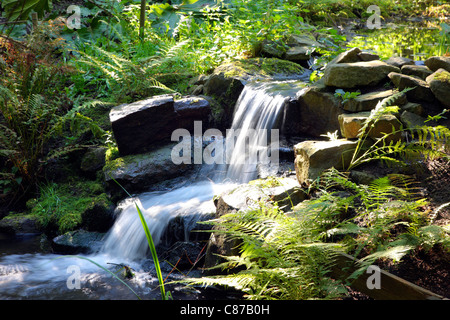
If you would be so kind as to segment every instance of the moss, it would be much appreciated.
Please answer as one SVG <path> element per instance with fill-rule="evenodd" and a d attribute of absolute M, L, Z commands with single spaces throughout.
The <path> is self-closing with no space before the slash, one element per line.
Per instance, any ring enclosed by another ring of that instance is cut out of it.
<path fill-rule="evenodd" d="M 279 186 L 283 185 L 282 184 L 279 179 L 280 178 L 273 177 L 269 177 L 264 179 L 259 179 L 253 180 L 248 183 L 250 185 L 257 186 L 261 188 L 271 188 Z"/>
<path fill-rule="evenodd" d="M 436 72 L 434 75 L 434 79 L 440 81 L 450 83 L 450 73 L 446 71 L 441 71 L 443 72 Z"/>
<path fill-rule="evenodd" d="M 250 59 L 243 59 L 230 62 L 222 65 L 215 70 L 216 73 L 221 72 L 227 77 L 242 79 L 245 79 L 253 77 L 260 78 L 270 78 L 279 75 L 289 75 L 303 73 L 304 71 L 303 67 L 293 62 L 274 58 L 254 58 Z"/>
<path fill-rule="evenodd" d="M 105 193 L 102 184 L 96 181 L 85 181 L 77 179 L 66 183 L 59 184 L 53 183 L 41 187 L 41 192 L 40 197 L 28 203 L 31 215 L 39 217 L 39 221 L 48 233 L 62 234 L 68 231 L 75 230 L 81 226 L 83 213 L 91 209 L 97 205 L 108 207 L 111 203 Z"/>

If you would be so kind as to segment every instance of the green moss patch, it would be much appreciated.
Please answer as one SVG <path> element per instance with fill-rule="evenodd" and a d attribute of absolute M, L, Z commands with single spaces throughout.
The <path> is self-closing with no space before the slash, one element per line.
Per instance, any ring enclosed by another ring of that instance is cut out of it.
<path fill-rule="evenodd" d="M 246 59 L 236 60 L 222 65 L 215 69 L 215 73 L 223 73 L 226 77 L 235 78 L 246 80 L 250 78 L 258 78 L 267 79 L 283 75 L 290 75 L 301 74 L 305 71 L 303 67 L 293 62 L 274 58 L 254 58 L 250 59 Z"/>
<path fill-rule="evenodd" d="M 86 181 L 78 180 L 61 184 L 51 183 L 41 187 L 41 194 L 38 198 L 28 202 L 28 206 L 32 215 L 39 217 L 39 221 L 47 232 L 61 234 L 82 227 L 85 213 L 89 212 L 95 215 L 94 208 L 98 211 L 102 208 L 106 211 L 110 208 L 112 204 L 105 193 L 103 187 L 100 183 L 93 181 Z"/>

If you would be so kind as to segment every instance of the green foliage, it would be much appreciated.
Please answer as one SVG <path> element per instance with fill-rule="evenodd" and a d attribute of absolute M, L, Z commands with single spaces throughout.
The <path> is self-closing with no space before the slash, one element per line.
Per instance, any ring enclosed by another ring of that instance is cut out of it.
<path fill-rule="evenodd" d="M 95 205 L 103 204 L 106 208 L 110 203 L 105 193 L 103 193 L 103 187 L 98 182 L 92 181 L 86 181 L 78 180 L 60 184 L 52 183 L 41 185 L 39 189 L 39 197 L 33 201 L 29 201 L 28 205 L 30 206 L 31 213 L 38 216 L 43 227 L 51 233 L 54 232 L 60 234 L 77 229 L 81 226 L 82 218 L 82 214 L 87 210 L 91 208 Z"/>
<path fill-rule="evenodd" d="M 347 92 L 341 89 L 336 89 L 334 95 L 342 99 L 342 103 L 344 103 L 351 99 L 354 99 L 362 93 L 358 91 L 354 92 Z"/>
<path fill-rule="evenodd" d="M 429 27 L 430 28 L 409 24 L 384 25 L 382 29 L 374 29 L 370 31 L 365 30 L 363 34 L 355 36 L 349 43 L 349 47 L 356 47 L 374 52 L 379 55 L 381 59 L 387 59 L 393 56 L 407 57 L 416 60 L 424 60 L 432 56 L 444 55 L 449 49 L 450 41 L 449 43 L 448 29 L 444 25 Z"/>
<path fill-rule="evenodd" d="M 375 160 L 379 160 L 389 164 L 394 164 L 406 166 L 406 163 L 424 157 L 430 159 L 438 157 L 447 157 L 447 154 L 450 136 L 450 132 L 448 128 L 444 126 L 425 126 L 413 128 L 405 128 L 401 125 L 399 129 L 393 129 L 390 133 L 386 133 L 367 148 L 365 142 L 369 139 L 369 135 L 376 121 L 385 114 L 396 113 L 399 107 L 389 105 L 399 96 L 412 89 L 406 87 L 406 89 L 380 101 L 375 108 L 371 111 L 370 115 L 365 121 L 358 135 L 358 142 L 347 170 L 352 169 L 362 164 Z M 402 141 L 402 139 L 390 139 L 400 133 L 409 133 L 412 138 L 410 141 Z"/>
<path fill-rule="evenodd" d="M 232 274 L 225 275 L 204 277 L 200 279 L 189 279 L 190 284 L 217 285 L 232 287 L 245 293 L 245 299 L 278 299 L 287 300 L 310 299 L 331 299 L 341 296 L 345 291 L 344 287 L 330 279 L 328 273 L 333 261 L 333 256 L 339 251 L 339 246 L 320 242 L 315 239 L 313 230 L 306 223 L 300 222 L 295 218 L 287 216 L 276 207 L 262 205 L 260 209 L 250 211 L 227 214 L 214 221 L 214 225 L 220 226 L 220 229 L 213 232 L 224 233 L 229 240 L 238 240 L 240 255 L 223 257 L 225 262 L 214 267 L 226 270 Z"/>
<path fill-rule="evenodd" d="M 4 11 L 3 15 L 6 19 L 10 21 L 21 20 L 27 20 L 32 11 L 39 13 L 37 14 L 42 17 L 46 11 L 49 12 L 52 7 L 52 0 L 2 0 L 2 7 Z"/>

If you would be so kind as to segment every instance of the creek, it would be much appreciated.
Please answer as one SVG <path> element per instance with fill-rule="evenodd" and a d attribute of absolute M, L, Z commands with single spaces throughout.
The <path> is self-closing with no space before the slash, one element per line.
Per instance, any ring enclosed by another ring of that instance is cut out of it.
<path fill-rule="evenodd" d="M 158 283 L 144 231 L 134 204 L 139 204 L 148 225 L 156 246 L 160 244 L 163 235 L 170 221 L 177 217 L 191 217 L 184 225 L 185 241 L 189 240 L 189 233 L 200 219 L 204 219 L 215 212 L 213 197 L 241 183 L 245 183 L 258 177 L 263 172 L 267 175 L 278 171 L 278 145 L 269 132 L 273 129 L 277 132 L 282 122 L 283 108 L 287 99 L 306 86 L 304 80 L 247 83 L 236 105 L 231 129 L 238 133 L 233 135 L 233 144 L 225 143 L 226 147 L 232 146 L 232 150 L 227 157 L 223 154 L 224 163 L 208 165 L 202 165 L 200 176 L 192 183 L 177 187 L 169 191 L 157 191 L 147 192 L 124 200 L 118 204 L 116 221 L 104 238 L 103 244 L 100 249 L 93 253 L 75 256 L 39 253 L 39 236 L 28 236 L 14 241 L 0 238 L 0 299 L 136 299 L 134 293 L 102 268 L 107 268 L 113 272 L 118 272 L 118 266 L 126 265 L 133 271 L 134 277 L 125 281 L 143 299 L 160 299 Z M 184 290 L 182 286 L 171 286 L 170 290 L 174 299 L 211 299 L 199 290 Z M 181 278 L 174 272 L 167 281 Z M 166 265 L 163 273 L 169 274 L 171 267 Z M 216 145 L 215 151 L 225 150 Z M 217 139 L 216 144 L 225 142 Z M 190 276 L 196 276 L 195 270 Z"/>

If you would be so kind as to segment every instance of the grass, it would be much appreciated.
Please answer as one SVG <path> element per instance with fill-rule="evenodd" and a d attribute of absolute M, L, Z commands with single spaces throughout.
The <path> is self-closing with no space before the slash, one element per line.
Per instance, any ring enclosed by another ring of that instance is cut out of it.
<path fill-rule="evenodd" d="M 38 216 L 42 226 L 47 230 L 60 234 L 77 229 L 81 226 L 83 213 L 97 205 L 101 205 L 106 208 L 111 204 L 100 183 L 93 181 L 84 181 L 80 180 L 78 181 L 69 182 L 58 184 L 52 183 L 41 185 L 40 190 L 40 194 L 38 198 L 29 200 L 27 204 L 32 215 Z"/>

